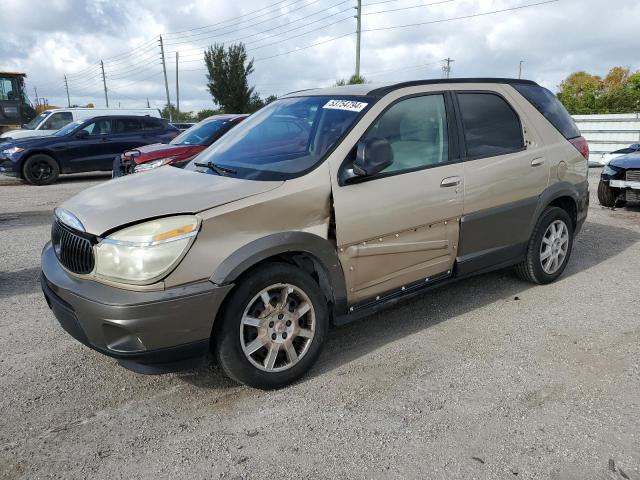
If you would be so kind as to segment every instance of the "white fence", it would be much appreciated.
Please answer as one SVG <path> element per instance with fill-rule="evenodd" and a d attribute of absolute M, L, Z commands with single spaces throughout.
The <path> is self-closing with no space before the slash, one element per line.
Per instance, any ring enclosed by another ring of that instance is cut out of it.
<path fill-rule="evenodd" d="M 578 115 L 572 115 L 582 133 L 589 143 L 590 151 L 590 155 L 598 158 L 604 153 L 608 153 L 628 146 L 633 143 L 640 143 L 640 113 L 631 113 L 627 114 Z"/>

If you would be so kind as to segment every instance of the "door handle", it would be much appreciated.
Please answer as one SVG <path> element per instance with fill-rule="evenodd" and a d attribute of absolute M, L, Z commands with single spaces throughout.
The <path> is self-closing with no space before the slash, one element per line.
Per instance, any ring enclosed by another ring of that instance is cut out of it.
<path fill-rule="evenodd" d="M 532 167 L 536 167 L 544 165 L 545 161 L 543 157 L 539 157 L 532 160 L 531 165 Z"/>
<path fill-rule="evenodd" d="M 441 182 L 441 186 L 442 188 L 458 186 L 461 182 L 461 181 L 460 177 L 454 176 L 452 177 L 448 177 L 444 178 Z"/>

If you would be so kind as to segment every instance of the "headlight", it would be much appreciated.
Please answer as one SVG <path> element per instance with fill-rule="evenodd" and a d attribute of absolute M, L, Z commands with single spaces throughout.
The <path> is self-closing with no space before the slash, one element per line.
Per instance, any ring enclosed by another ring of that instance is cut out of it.
<path fill-rule="evenodd" d="M 616 175 L 620 172 L 616 169 L 615 169 L 609 165 L 607 165 L 603 168 L 602 173 L 603 175 L 612 176 Z"/>
<path fill-rule="evenodd" d="M 150 170 L 164 165 L 174 160 L 174 156 L 169 158 L 165 158 L 156 160 L 146 163 L 140 164 L 135 167 L 134 172 L 138 173 L 138 172 Z"/>
<path fill-rule="evenodd" d="M 7 155 L 11 155 L 24 151 L 24 148 L 18 147 L 12 147 L 2 151 L 3 154 Z"/>
<path fill-rule="evenodd" d="M 132 226 L 119 231 L 102 240 L 96 247 L 96 275 L 103 278 L 133 284 L 147 284 L 159 279 L 178 263 L 197 234 L 200 222 L 198 218 L 192 215 L 179 215 L 181 216 L 166 217 Z"/>

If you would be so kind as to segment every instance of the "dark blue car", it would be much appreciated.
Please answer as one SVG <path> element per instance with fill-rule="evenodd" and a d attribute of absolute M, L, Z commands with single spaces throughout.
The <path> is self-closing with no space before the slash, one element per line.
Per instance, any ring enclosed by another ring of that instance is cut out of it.
<path fill-rule="evenodd" d="M 55 182 L 60 173 L 73 173 L 93 171 L 111 171 L 115 155 L 144 145 L 156 143 L 167 143 L 180 133 L 178 129 L 170 125 L 164 119 L 142 116 L 100 116 L 85 120 L 81 120 L 69 124 L 51 136 L 43 137 L 33 137 L 11 141 L 0 144 L 0 173 L 21 178 L 34 185 L 47 185 Z"/>
<path fill-rule="evenodd" d="M 598 188 L 598 197 L 600 204 L 606 207 L 622 207 L 628 202 L 640 202 L 640 152 L 636 152 L 620 156 L 612 160 L 603 168 Z"/>

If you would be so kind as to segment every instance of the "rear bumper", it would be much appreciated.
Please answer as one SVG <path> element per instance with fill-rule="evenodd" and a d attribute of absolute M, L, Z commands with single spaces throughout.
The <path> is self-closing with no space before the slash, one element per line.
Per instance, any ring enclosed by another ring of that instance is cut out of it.
<path fill-rule="evenodd" d="M 41 283 L 45 299 L 63 328 L 74 338 L 88 347 L 119 360 L 121 365 L 141 373 L 160 373 L 194 367 L 205 362 L 208 354 L 210 337 L 217 312 L 232 285 L 219 286 L 207 281 L 160 291 L 129 291 L 72 276 L 60 265 L 49 243 L 42 252 L 42 268 Z"/>

